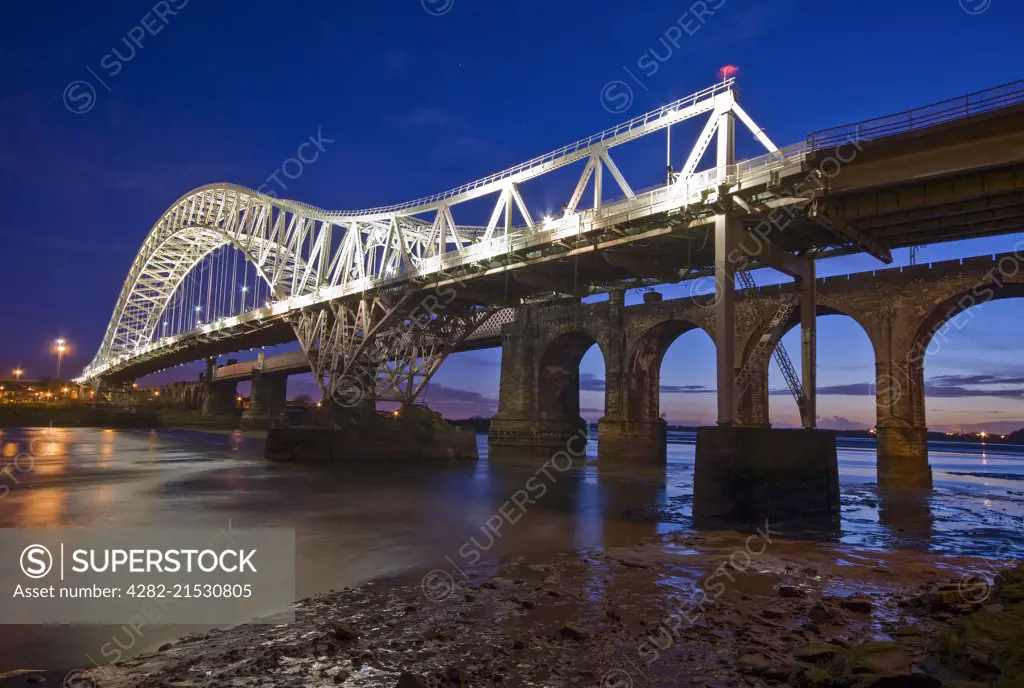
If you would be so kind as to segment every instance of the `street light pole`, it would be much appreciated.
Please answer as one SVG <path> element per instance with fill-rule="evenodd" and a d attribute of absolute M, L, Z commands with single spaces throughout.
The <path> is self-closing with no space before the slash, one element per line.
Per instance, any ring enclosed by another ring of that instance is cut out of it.
<path fill-rule="evenodd" d="M 20 377 L 23 375 L 24 371 L 19 367 L 14 370 L 13 373 L 16 377 L 16 381 L 20 381 Z"/>
<path fill-rule="evenodd" d="M 60 371 L 62 360 L 63 355 L 67 348 L 65 341 L 62 337 L 56 340 L 56 348 L 58 355 L 57 376 L 57 380 L 60 381 Z"/>

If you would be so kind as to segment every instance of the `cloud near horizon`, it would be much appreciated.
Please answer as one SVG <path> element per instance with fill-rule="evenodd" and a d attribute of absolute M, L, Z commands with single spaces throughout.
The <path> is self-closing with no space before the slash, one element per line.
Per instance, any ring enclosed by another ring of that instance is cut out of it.
<path fill-rule="evenodd" d="M 1024 377 L 1016 376 L 1003 376 L 987 374 L 967 375 L 948 374 L 934 377 L 925 381 L 925 397 L 938 398 L 990 397 L 1014 399 L 1024 399 Z M 818 387 L 818 395 L 863 396 L 875 396 L 874 382 L 864 382 Z M 773 389 L 768 392 L 772 395 L 790 395 L 789 389 Z"/>

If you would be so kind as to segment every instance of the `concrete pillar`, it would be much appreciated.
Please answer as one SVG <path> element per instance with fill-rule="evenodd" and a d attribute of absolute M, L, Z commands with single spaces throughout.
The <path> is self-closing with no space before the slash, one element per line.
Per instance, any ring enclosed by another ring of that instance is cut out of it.
<path fill-rule="evenodd" d="M 695 463 L 693 517 L 699 527 L 716 525 L 719 520 L 732 524 L 759 525 L 765 522 L 798 518 L 821 518 L 831 521 L 839 514 L 840 506 L 836 445 L 834 433 L 818 430 L 730 427 L 698 428 Z"/>
<path fill-rule="evenodd" d="M 715 314 L 717 377 L 718 425 L 731 426 L 737 423 L 736 372 L 736 334 L 735 273 L 736 269 L 735 258 L 738 248 L 736 238 L 742 229 L 736 219 L 723 214 L 715 217 L 715 271 L 716 293 Z"/>
<path fill-rule="evenodd" d="M 285 407 L 286 401 L 287 375 L 281 374 L 267 374 L 256 370 L 253 377 L 250 398 L 250 405 L 243 415 L 242 424 L 262 426 L 268 426 L 272 421 L 277 420 Z"/>
<path fill-rule="evenodd" d="M 816 264 L 812 257 L 806 261 L 806 275 L 804 279 L 799 280 L 800 302 L 802 363 L 801 378 L 806 405 L 804 412 L 803 424 L 805 428 L 811 429 L 816 427 L 817 414 L 816 397 L 816 325 L 817 311 L 816 288 Z"/>
<path fill-rule="evenodd" d="M 932 489 L 933 483 L 928 457 L 927 430 L 925 423 L 923 354 L 914 344 L 915 331 L 908 323 L 918 322 L 909 314 L 893 313 L 876 336 L 882 340 L 876 343 L 876 375 L 874 387 L 877 412 L 877 466 L 879 487 L 893 489 Z"/>
<path fill-rule="evenodd" d="M 718 427 L 699 428 L 696 444 L 693 513 L 695 522 L 723 519 L 748 523 L 794 517 L 821 516 L 832 520 L 839 510 L 839 499 L 835 437 L 830 433 L 812 430 L 787 431 L 763 427 L 741 427 L 740 400 L 736 387 L 737 356 L 735 275 L 743 230 L 739 220 L 726 213 L 715 217 L 715 329 L 718 408 Z M 722 185 L 734 162 L 733 115 L 727 111 L 719 113 L 717 172 Z M 762 414 L 767 416 L 766 390 L 748 394 L 745 415 L 752 421 L 760 398 L 764 400 Z M 805 366 L 813 368 L 813 347 L 805 346 Z M 813 292 L 808 300 L 807 307 L 814 305 Z M 814 289 L 811 275 L 807 288 Z"/>

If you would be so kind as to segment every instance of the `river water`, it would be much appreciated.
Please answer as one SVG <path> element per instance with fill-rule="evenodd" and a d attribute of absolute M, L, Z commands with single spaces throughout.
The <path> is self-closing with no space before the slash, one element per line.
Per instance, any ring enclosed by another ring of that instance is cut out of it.
<path fill-rule="evenodd" d="M 486 436 L 478 436 L 482 460 L 470 465 L 296 467 L 263 462 L 263 437 L 252 434 L 179 430 L 123 431 L 91 429 L 0 430 L 0 460 L 7 468 L 0 476 L 0 527 L 147 527 L 236 528 L 295 527 L 297 596 L 302 597 L 408 571 L 448 565 L 471 536 L 481 539 L 481 526 L 535 473 L 535 469 L 488 466 Z M 880 494 L 875 485 L 875 451 L 872 441 L 840 438 L 841 520 L 837 530 L 785 533 L 806 538 L 831 540 L 856 550 L 909 550 L 1000 559 L 1024 558 L 1024 447 L 992 444 L 981 447 L 943 443 L 931 445 L 931 463 L 937 489 L 925 496 Z M 631 544 L 654 535 L 690 526 L 694 449 L 692 433 L 671 433 L 667 469 L 661 474 L 606 472 L 592 464 L 563 473 L 553 472 L 545 493 L 514 526 L 506 526 L 486 554 L 499 557 Z M 58 670 L 86 666 L 119 627 L 0 626 L 0 673 L 18 668 Z M 125 655 L 149 650 L 197 628 L 150 627 L 139 637 L 131 637 Z M 596 456 L 596 443 L 590 443 L 588 456 Z"/>

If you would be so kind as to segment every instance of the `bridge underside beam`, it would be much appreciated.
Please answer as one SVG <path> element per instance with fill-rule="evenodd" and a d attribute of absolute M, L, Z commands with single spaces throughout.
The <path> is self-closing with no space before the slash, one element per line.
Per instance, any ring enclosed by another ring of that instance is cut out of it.
<path fill-rule="evenodd" d="M 666 283 L 675 283 L 684 279 L 689 273 L 689 267 L 669 267 L 660 260 L 652 257 L 648 254 L 629 253 L 622 251 L 609 250 L 601 254 L 603 261 L 609 266 L 623 271 L 629 275 L 653 278 Z"/>
<path fill-rule="evenodd" d="M 454 287 L 456 294 L 455 299 L 479 305 L 498 305 L 506 307 L 518 306 L 522 299 L 529 294 L 528 290 L 522 290 L 518 284 L 507 279 L 502 285 L 485 283 L 481 280 L 468 284 Z"/>
<path fill-rule="evenodd" d="M 947 195 L 930 197 L 928 206 L 921 203 L 922 190 L 888 199 L 879 207 L 879 198 L 850 199 L 846 208 L 847 222 L 853 222 L 864 231 L 890 236 L 893 247 L 936 242 L 960 235 L 968 228 L 976 236 L 1017 231 L 1024 227 L 1024 170 L 1020 172 L 1021 189 L 986 196 L 967 195 L 951 198 Z"/>
<path fill-rule="evenodd" d="M 736 252 L 731 259 L 736 262 L 742 256 L 764 267 L 768 267 L 798 279 L 804 279 L 808 275 L 806 259 L 796 256 L 777 245 L 767 238 L 767 233 L 762 233 L 762 228 L 768 221 L 763 221 L 756 224 L 752 231 L 744 228 L 744 224 L 750 224 L 746 222 L 740 222 L 730 223 L 727 231 L 733 232 L 732 242 L 736 248 Z"/>
<path fill-rule="evenodd" d="M 229 331 L 223 336 L 198 336 L 172 349 L 154 351 L 151 356 L 141 356 L 116 372 L 109 373 L 103 377 L 113 382 L 136 379 L 152 373 L 213 356 L 223 355 L 241 351 L 295 342 L 294 331 L 284 319 L 276 319 L 239 331 Z"/>
<path fill-rule="evenodd" d="M 583 282 L 575 280 L 573 273 L 561 273 L 557 274 L 541 272 L 534 270 L 523 270 L 513 273 L 513 279 L 520 284 L 533 288 L 581 298 L 598 293 Z"/>
<path fill-rule="evenodd" d="M 885 264 L 890 264 L 893 259 L 889 247 L 871 234 L 859 228 L 846 220 L 840 207 L 834 201 L 817 201 L 811 208 L 810 217 L 822 227 L 835 234 L 845 238 L 860 248 Z"/>

